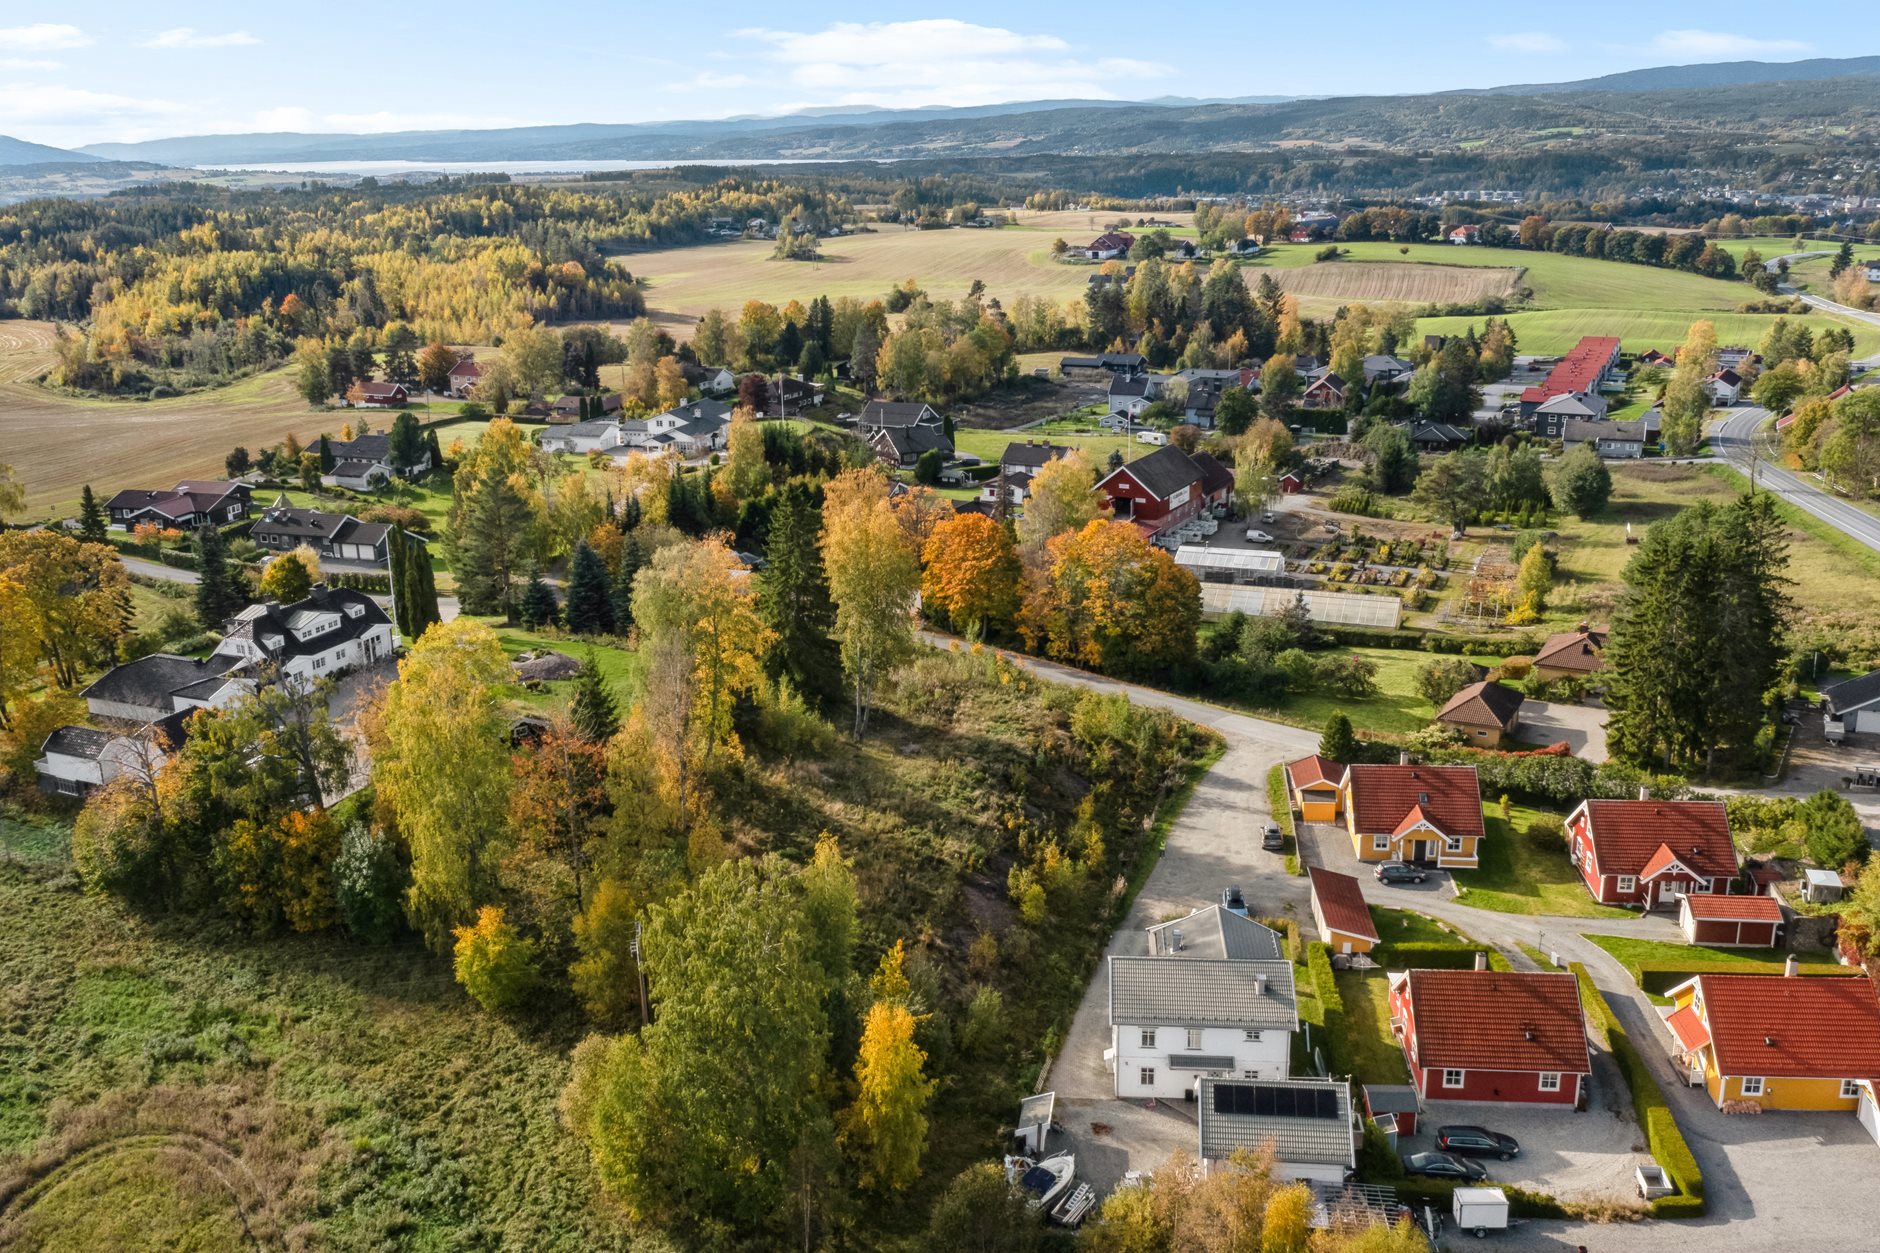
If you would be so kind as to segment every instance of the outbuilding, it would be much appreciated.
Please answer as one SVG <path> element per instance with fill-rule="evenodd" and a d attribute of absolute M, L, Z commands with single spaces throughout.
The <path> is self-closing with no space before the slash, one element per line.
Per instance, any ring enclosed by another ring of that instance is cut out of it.
<path fill-rule="evenodd" d="M 1379 937 L 1362 892 L 1361 884 L 1355 877 L 1314 866 L 1308 869 L 1311 908 L 1320 939 L 1336 954 L 1368 953 L 1379 943 Z"/>
<path fill-rule="evenodd" d="M 1773 898 L 1760 895 L 1726 895 L 1699 893 L 1681 897 L 1680 925 L 1688 942 L 1714 947 L 1744 947 L 1773 948 L 1779 945 L 1783 930 L 1784 918 L 1781 907 Z"/>

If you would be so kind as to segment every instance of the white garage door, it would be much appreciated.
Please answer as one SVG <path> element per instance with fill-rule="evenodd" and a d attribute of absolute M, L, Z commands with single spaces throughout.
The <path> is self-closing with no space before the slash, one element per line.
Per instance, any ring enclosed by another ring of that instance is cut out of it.
<path fill-rule="evenodd" d="M 1880 733 L 1880 709 L 1870 709 L 1855 710 L 1851 724 L 1851 729 L 1857 733 Z"/>
<path fill-rule="evenodd" d="M 1861 1098 L 1857 1108 L 1857 1116 L 1861 1124 L 1876 1141 L 1880 1143 L 1880 1105 L 1876 1105 L 1875 1097 L 1872 1088 L 1867 1085 L 1863 1085 Z"/>

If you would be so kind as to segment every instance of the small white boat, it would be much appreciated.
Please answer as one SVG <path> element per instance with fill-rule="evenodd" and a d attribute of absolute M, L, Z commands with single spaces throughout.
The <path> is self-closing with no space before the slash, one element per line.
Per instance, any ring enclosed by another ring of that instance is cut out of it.
<path fill-rule="evenodd" d="M 1008 1156 L 1005 1160 L 1008 1179 L 1018 1183 L 1031 1194 L 1031 1207 L 1049 1210 L 1074 1179 L 1074 1155 L 1067 1151 L 1036 1161 L 1020 1156 Z"/>

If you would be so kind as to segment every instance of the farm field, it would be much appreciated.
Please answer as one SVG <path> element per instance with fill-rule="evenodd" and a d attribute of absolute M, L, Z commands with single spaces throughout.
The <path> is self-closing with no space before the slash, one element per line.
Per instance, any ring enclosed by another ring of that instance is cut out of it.
<path fill-rule="evenodd" d="M 1304 313 L 1325 315 L 1350 302 L 1406 304 L 1453 303 L 1477 303 L 1491 299 L 1514 302 L 1522 271 L 1514 267 L 1387 263 L 1383 261 L 1342 261 L 1274 271 L 1275 279 L 1288 292 L 1298 297 Z"/>
<path fill-rule="evenodd" d="M 1619 335 L 1627 353 L 1654 348 L 1668 353 L 1680 346 L 1692 322 L 1701 318 L 1714 322 L 1720 344 L 1756 345 L 1777 315 L 1722 313 L 1696 309 L 1675 311 L 1614 308 L 1573 308 L 1567 309 L 1517 312 L 1506 318 L 1517 334 L 1520 352 L 1544 355 L 1562 355 L 1586 335 Z M 1811 327 L 1843 325 L 1854 333 L 1857 356 L 1880 351 L 1880 327 L 1814 313 L 1805 318 Z M 1480 317 L 1439 317 L 1418 319 L 1418 333 L 1459 334 L 1483 322 Z"/>

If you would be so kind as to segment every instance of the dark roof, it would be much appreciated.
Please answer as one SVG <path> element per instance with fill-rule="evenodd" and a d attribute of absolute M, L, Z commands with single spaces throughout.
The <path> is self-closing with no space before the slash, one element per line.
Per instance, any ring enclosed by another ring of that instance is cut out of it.
<path fill-rule="evenodd" d="M 1154 925 L 1146 929 L 1151 953 L 1158 956 L 1178 956 L 1186 958 L 1252 960 L 1277 960 L 1283 956 L 1282 937 L 1272 929 L 1217 904 L 1203 908 L 1183 917 Z M 1175 936 L 1181 936 L 1181 948 L 1175 949 Z"/>
<path fill-rule="evenodd" d="M 1269 1142 L 1280 1162 L 1351 1167 L 1355 1162 L 1355 1139 L 1352 1126 L 1350 1089 L 1347 1081 L 1311 1078 L 1250 1080 L 1203 1077 L 1198 1102 L 1198 1152 L 1204 1161 L 1224 1161 L 1241 1148 L 1257 1151 Z"/>
<path fill-rule="evenodd" d="M 1041 444 L 1028 441 L 1022 443 L 1014 441 L 1008 444 L 1000 458 L 1000 465 L 1024 467 L 1034 471 L 1053 461 L 1069 455 L 1074 450 L 1067 446 L 1054 445 L 1047 442 Z"/>
<path fill-rule="evenodd" d="M 390 619 L 371 597 L 357 590 L 316 585 L 307 599 L 285 606 L 273 601 L 249 607 L 229 623 L 224 639 L 249 639 L 270 662 L 283 663 L 296 657 L 324 653 L 343 642 L 365 636 L 374 626 L 389 624 Z M 299 613 L 338 613 L 339 627 L 304 640 L 297 639 L 288 624 Z M 279 635 L 279 642 L 266 645 L 260 637 L 265 634 Z M 239 661 L 228 657 L 218 656 L 225 661 Z"/>
<path fill-rule="evenodd" d="M 1109 381 L 1108 394 L 1111 398 L 1124 398 L 1147 397 L 1150 381 L 1147 377 L 1134 377 L 1116 376 Z"/>
<path fill-rule="evenodd" d="M 119 491 L 105 504 L 109 510 L 148 510 L 173 519 L 201 512 L 205 513 L 220 507 L 231 495 L 247 501 L 251 489 L 245 484 L 215 480 L 187 480 L 168 491 L 129 489 Z"/>
<path fill-rule="evenodd" d="M 878 400 L 869 400 L 863 407 L 860 419 L 860 425 L 880 429 L 913 427 L 919 425 L 938 425 L 941 420 L 939 414 L 928 405 L 923 403 Z"/>
<path fill-rule="evenodd" d="M 1203 492 L 1209 494 L 1232 488 L 1234 481 L 1232 472 L 1209 454 L 1200 452 L 1191 455 L 1191 460 L 1201 469 Z"/>
<path fill-rule="evenodd" d="M 1171 443 L 1158 448 L 1149 455 L 1127 463 L 1107 475 L 1097 486 L 1102 489 L 1118 476 L 1130 476 L 1159 499 L 1167 499 L 1181 489 L 1195 486 L 1203 477 L 1202 470 L 1189 455 Z"/>
<path fill-rule="evenodd" d="M 362 382 L 354 384 L 362 397 L 372 399 L 388 399 L 403 395 L 408 395 L 407 389 L 402 385 L 394 383 L 378 382 Z"/>
<path fill-rule="evenodd" d="M 328 513 L 315 509 L 275 505 L 264 511 L 251 530 L 251 535 L 276 535 L 299 540 L 320 540 L 330 543 L 339 542 L 376 546 L 383 541 L 390 528 L 388 524 L 362 522 L 351 515 Z"/>
<path fill-rule="evenodd" d="M 114 737 L 107 732 L 87 727 L 68 725 L 57 728 L 44 741 L 42 751 L 46 754 L 53 754 L 86 759 L 97 759 Z"/>
<path fill-rule="evenodd" d="M 1880 669 L 1864 675 L 1849 679 L 1822 689 L 1822 696 L 1825 703 L 1838 714 L 1861 708 L 1880 700 Z"/>
<path fill-rule="evenodd" d="M 1568 418 L 1563 425 L 1562 440 L 1563 444 L 1594 442 L 1601 440 L 1644 443 L 1645 438 L 1643 421 L 1611 421 Z"/>
<path fill-rule="evenodd" d="M 897 458 L 904 459 L 910 456 L 917 456 L 932 450 L 937 450 L 948 456 L 953 454 L 953 446 L 946 438 L 944 432 L 931 426 L 912 426 L 908 427 L 889 427 L 876 431 L 868 437 L 871 445 L 879 441 L 891 448 Z"/>
<path fill-rule="evenodd" d="M 389 434 L 366 434 L 349 441 L 328 438 L 328 449 L 336 461 L 354 460 L 377 463 L 389 463 Z"/>
<path fill-rule="evenodd" d="M 240 663 L 240 658 L 217 654 L 204 660 L 170 654 L 157 653 L 113 668 L 81 692 L 85 698 L 149 708 L 169 710 L 173 693 L 203 680 L 224 675 Z"/>
<path fill-rule="evenodd" d="M 1467 433 L 1452 425 L 1441 423 L 1421 423 L 1415 425 L 1410 436 L 1413 443 L 1434 443 L 1453 444 L 1466 443 L 1470 438 Z"/>
<path fill-rule="evenodd" d="M 1475 726 L 1493 726 L 1506 729 L 1526 698 L 1519 691 L 1494 681 L 1483 681 L 1468 685 L 1457 692 L 1436 715 L 1437 720 Z"/>

